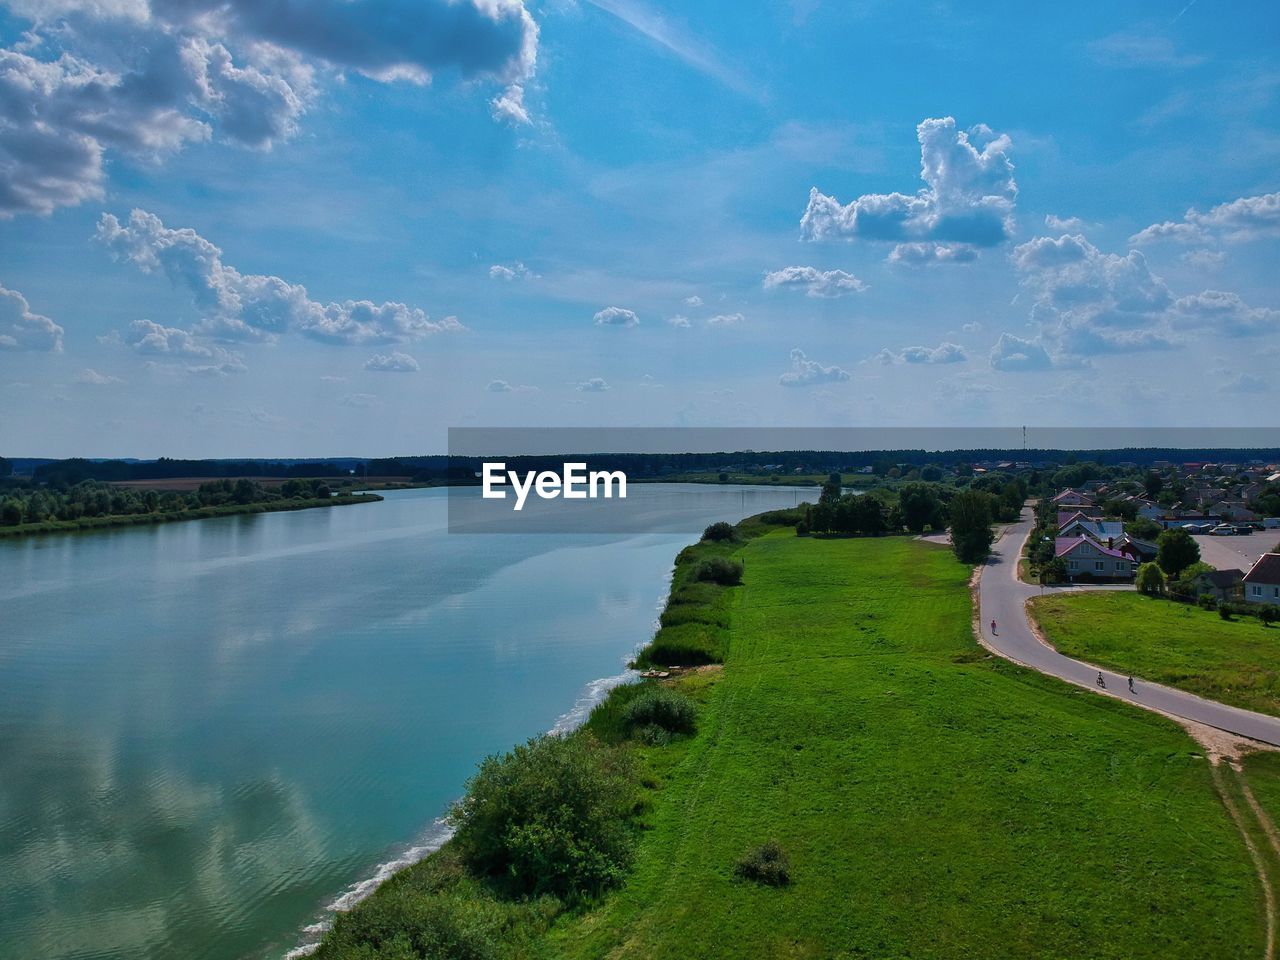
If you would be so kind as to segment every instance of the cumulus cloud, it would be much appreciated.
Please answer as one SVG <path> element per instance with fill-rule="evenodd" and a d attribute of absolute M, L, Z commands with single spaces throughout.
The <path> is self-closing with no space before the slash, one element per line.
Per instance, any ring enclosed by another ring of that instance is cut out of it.
<path fill-rule="evenodd" d="M 892 249 L 887 259 L 892 263 L 909 266 L 921 266 L 942 263 L 964 263 L 974 261 L 978 256 L 978 248 L 971 244 L 954 243 L 946 244 L 925 242 L 899 243 Z"/>
<path fill-rule="evenodd" d="M 730 326 L 735 325 L 741 322 L 745 319 L 742 313 L 734 313 L 730 314 L 720 314 L 708 318 L 706 322 L 708 326 Z"/>
<path fill-rule="evenodd" d="M 638 325 L 640 321 L 636 313 L 630 310 L 614 306 L 610 306 L 601 310 L 594 315 L 594 321 L 597 326 L 614 326 L 628 328 Z"/>
<path fill-rule="evenodd" d="M 695 307 L 703 306 L 703 301 L 701 297 L 695 294 L 684 298 L 683 302 L 687 305 Z"/>
<path fill-rule="evenodd" d="M 935 347 L 909 346 L 896 353 L 885 347 L 875 358 L 884 364 L 946 364 L 962 362 L 968 359 L 967 352 L 958 344 L 944 341 Z"/>
<path fill-rule="evenodd" d="M 838 298 L 867 290 L 867 284 L 851 274 L 841 270 L 820 271 L 811 266 L 790 266 L 764 274 L 763 285 L 765 289 L 790 288 L 803 290 L 807 296 L 815 298 Z"/>
<path fill-rule="evenodd" d="M 1217 251 L 1201 248 L 1183 252 L 1178 259 L 1191 266 L 1203 269 L 1214 268 L 1221 265 L 1226 259 L 1225 251 Z"/>
<path fill-rule="evenodd" d="M 184 362 L 183 369 L 190 373 L 201 375 L 240 373 L 247 369 L 240 354 L 204 340 L 181 328 L 169 327 L 145 319 L 132 321 L 121 340 L 137 353 L 145 356 L 167 358 Z"/>
<path fill-rule="evenodd" d="M 375 354 L 364 363 L 364 369 L 373 372 L 395 372 L 400 373 L 417 372 L 420 368 L 418 361 L 410 355 L 396 351 L 389 354 Z"/>
<path fill-rule="evenodd" d="M 1078 233 L 1083 231 L 1085 227 L 1084 223 L 1081 219 L 1074 217 L 1063 218 L 1052 214 L 1047 214 L 1044 219 L 1045 224 L 1049 229 L 1057 232 Z"/>
<path fill-rule="evenodd" d="M 385 345 L 417 340 L 435 333 L 464 329 L 454 316 L 432 322 L 424 311 L 398 302 L 373 303 L 367 300 L 320 303 L 310 298 L 305 287 L 274 276 L 243 274 L 222 260 L 222 250 L 189 228 L 169 229 L 154 214 L 134 209 L 125 225 L 112 214 L 103 214 L 95 236 L 116 258 L 133 264 L 146 273 L 163 273 L 172 283 L 189 291 L 203 317 L 192 332 L 217 339 L 235 341 L 269 341 L 291 330 L 327 343 Z"/>
<path fill-rule="evenodd" d="M 158 161 L 192 143 L 218 138 L 263 150 L 294 135 L 323 78 L 339 78 L 348 70 L 379 80 L 425 83 L 441 70 L 507 85 L 493 109 L 507 120 L 521 110 L 522 82 L 532 74 L 536 60 L 538 29 L 521 0 L 317 0 L 300 16 L 288 0 L 10 0 L 10 9 L 31 23 L 21 40 L 0 52 L 0 218 L 25 213 L 44 214 L 102 196 L 106 158 L 112 153 Z"/>
<path fill-rule="evenodd" d="M 516 126 L 530 124 L 531 120 L 524 103 L 524 87 L 519 84 L 513 84 L 508 87 L 497 97 L 490 101 L 491 111 L 494 119 Z"/>
<path fill-rule="evenodd" d="M 91 368 L 85 368 L 75 376 L 75 382 L 88 385 L 99 386 L 119 385 L 125 382 L 120 378 L 113 376 L 103 374 Z"/>
<path fill-rule="evenodd" d="M 491 279 L 509 282 L 524 279 L 538 279 L 539 275 L 533 272 L 522 261 L 516 261 L 510 265 L 494 264 L 489 269 L 489 275 Z"/>
<path fill-rule="evenodd" d="M 995 369 L 1003 371 L 1034 371 L 1050 369 L 1054 364 L 1044 346 L 1035 340 L 1023 338 L 1007 333 L 1003 333 L 993 348 L 990 355 L 990 364 Z"/>
<path fill-rule="evenodd" d="M 916 129 L 921 149 L 921 178 L 926 185 L 914 194 L 866 194 L 845 205 L 813 187 L 801 224 L 802 236 L 809 240 L 858 239 L 906 244 L 961 245 L 974 248 L 993 247 L 1011 237 L 1017 189 L 1009 157 L 1010 139 L 980 124 L 968 131 L 957 130 L 953 117 L 923 120 Z M 910 256 L 904 251 L 899 258 Z"/>
<path fill-rule="evenodd" d="M 691 325 L 688 318 L 680 314 L 676 314 L 667 319 L 667 323 L 673 327 L 680 328 L 689 328 Z"/>
<path fill-rule="evenodd" d="M 1130 242 L 1137 245 L 1163 240 L 1187 243 L 1203 243 L 1211 241 L 1242 242 L 1259 238 L 1280 236 L 1280 192 L 1241 198 L 1212 207 L 1208 212 L 1202 212 L 1190 207 L 1181 221 L 1167 221 L 1149 226 L 1130 238 Z"/>
<path fill-rule="evenodd" d="M 599 377 L 594 377 L 578 383 L 575 388 L 578 392 L 593 393 L 607 392 L 610 388 L 609 384 L 603 379 Z"/>
<path fill-rule="evenodd" d="M 1280 332 L 1280 310 L 1249 306 L 1236 293 L 1205 289 L 1202 293 L 1179 298 L 1174 302 L 1171 313 L 1171 320 L 1174 326 L 1181 329 L 1203 330 L 1218 335 L 1235 338 Z"/>
<path fill-rule="evenodd" d="M 62 350 L 64 329 L 48 317 L 32 312 L 26 299 L 20 292 L 0 286 L 0 350 L 58 352 Z"/>
<path fill-rule="evenodd" d="M 836 366 L 825 366 L 814 360 L 810 360 L 802 350 L 797 348 L 790 351 L 791 368 L 779 377 L 779 384 L 786 387 L 801 387 L 824 383 L 850 380 L 850 373 Z"/>
<path fill-rule="evenodd" d="M 490 381 L 486 387 L 487 392 L 501 393 L 512 392 L 513 388 L 507 380 L 496 379 Z"/>

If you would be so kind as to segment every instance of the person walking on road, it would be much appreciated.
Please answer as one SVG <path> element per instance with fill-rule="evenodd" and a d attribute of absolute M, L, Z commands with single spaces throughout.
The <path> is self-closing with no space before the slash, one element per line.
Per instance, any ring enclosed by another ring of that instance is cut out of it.
<path fill-rule="evenodd" d="M 1128 689 L 1131 694 L 1135 693 L 1135 686 L 1133 677 L 1129 676 L 1128 679 Z"/>
<path fill-rule="evenodd" d="M 1106 685 L 1104 676 L 1103 676 L 1102 672 L 1099 672 L 1096 681 L 1096 685 L 1100 688 L 1105 689 Z"/>
<path fill-rule="evenodd" d="M 997 635 L 997 624 L 995 619 L 992 619 L 991 624 L 991 632 L 993 636 Z"/>

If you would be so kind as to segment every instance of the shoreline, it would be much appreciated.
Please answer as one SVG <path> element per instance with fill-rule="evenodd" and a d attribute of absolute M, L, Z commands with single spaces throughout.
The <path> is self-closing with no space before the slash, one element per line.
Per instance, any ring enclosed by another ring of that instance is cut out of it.
<path fill-rule="evenodd" d="M 193 520 L 214 519 L 224 517 L 353 505 L 384 501 L 381 495 L 368 492 L 320 499 L 269 501 L 240 505 L 227 505 L 166 513 L 124 514 L 65 521 L 47 521 L 0 528 L 0 539 L 18 539 L 30 536 L 87 532 L 149 526 Z"/>

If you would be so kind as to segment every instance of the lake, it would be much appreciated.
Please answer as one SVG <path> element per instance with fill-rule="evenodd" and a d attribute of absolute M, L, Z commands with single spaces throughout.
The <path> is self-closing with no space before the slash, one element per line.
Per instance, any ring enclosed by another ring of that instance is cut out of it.
<path fill-rule="evenodd" d="M 697 519 L 687 533 L 458 535 L 447 533 L 447 490 L 394 491 L 382 503 L 174 523 L 134 529 L 0 541 L 0 956 L 8 958 L 155 958 L 229 960 L 282 957 L 316 935 L 333 904 L 348 902 L 394 865 L 414 859 L 440 839 L 438 820 L 482 757 L 550 728 L 572 725 L 653 632 L 675 554 L 707 525 L 814 498 L 813 489 L 635 483 L 628 496 L 648 499 L 650 512 Z"/>

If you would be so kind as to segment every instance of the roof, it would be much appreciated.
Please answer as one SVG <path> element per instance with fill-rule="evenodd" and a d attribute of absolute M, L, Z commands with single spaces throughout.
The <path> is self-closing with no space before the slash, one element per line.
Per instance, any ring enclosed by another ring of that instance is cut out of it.
<path fill-rule="evenodd" d="M 1092 499 L 1088 494 L 1072 489 L 1068 489 L 1061 492 L 1051 499 L 1055 503 L 1068 498 L 1075 498 L 1089 504 L 1093 503 Z"/>
<path fill-rule="evenodd" d="M 1087 543 L 1102 554 L 1119 559 L 1130 559 L 1127 555 L 1119 550 L 1108 548 L 1090 537 L 1083 536 L 1081 537 L 1060 537 L 1055 539 L 1055 558 L 1064 556 Z"/>
<path fill-rule="evenodd" d="M 1241 582 L 1244 575 L 1240 570 L 1234 568 L 1203 571 L 1196 579 L 1206 580 L 1216 588 L 1228 588 L 1233 587 Z"/>
<path fill-rule="evenodd" d="M 1280 553 L 1269 553 L 1261 555 L 1244 577 L 1244 581 L 1250 583 L 1280 584 Z"/>

